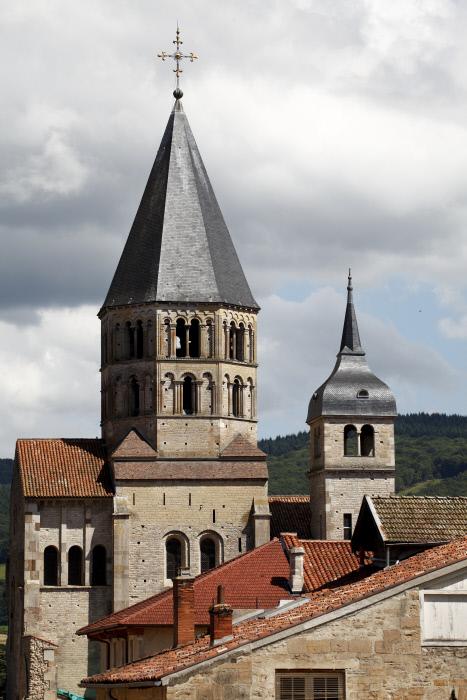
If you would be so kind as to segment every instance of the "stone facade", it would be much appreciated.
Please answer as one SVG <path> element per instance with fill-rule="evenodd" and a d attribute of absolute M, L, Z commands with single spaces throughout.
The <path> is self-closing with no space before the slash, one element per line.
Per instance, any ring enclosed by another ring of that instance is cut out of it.
<path fill-rule="evenodd" d="M 395 489 L 395 460 L 394 427 L 392 418 L 352 416 L 340 417 L 322 417 L 310 423 L 310 468 L 311 520 L 313 537 L 319 539 L 344 539 L 349 537 L 356 522 L 364 494 L 388 496 L 393 494 Z M 344 448 L 344 430 L 348 425 L 355 426 L 357 437 L 357 448 L 361 443 L 360 439 L 363 426 L 370 425 L 374 432 L 374 448 L 372 456 L 346 455 Z M 350 530 L 344 531 L 344 515 L 350 516 Z"/>

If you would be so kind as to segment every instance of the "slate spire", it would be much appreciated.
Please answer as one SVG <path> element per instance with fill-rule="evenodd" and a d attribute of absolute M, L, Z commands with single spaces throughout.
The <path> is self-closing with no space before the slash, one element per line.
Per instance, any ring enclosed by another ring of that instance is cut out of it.
<path fill-rule="evenodd" d="M 345 354 L 366 355 L 361 345 L 356 315 L 353 300 L 353 291 L 351 271 L 349 268 L 347 292 L 347 303 L 339 354 Z"/>
<path fill-rule="evenodd" d="M 252 295 L 223 217 L 180 100 L 176 99 L 142 198 L 121 257 L 102 308 L 133 304 L 156 302 L 209 302 L 258 309 L 257 304 Z"/>

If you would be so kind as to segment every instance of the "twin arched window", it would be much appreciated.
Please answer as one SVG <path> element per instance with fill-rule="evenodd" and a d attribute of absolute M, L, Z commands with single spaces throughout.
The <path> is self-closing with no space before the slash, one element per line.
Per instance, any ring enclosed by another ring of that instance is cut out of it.
<path fill-rule="evenodd" d="M 188 553 L 189 543 L 183 539 L 184 535 L 173 535 L 168 537 L 165 543 L 166 565 L 166 579 L 172 579 L 179 575 L 181 568 L 188 567 Z M 201 574 L 217 566 L 222 560 L 222 544 L 221 540 L 216 534 L 203 536 L 200 541 L 200 564 Z"/>
<path fill-rule="evenodd" d="M 179 318 L 176 323 L 176 357 L 180 357 L 182 358 L 189 357 L 196 358 L 200 357 L 200 321 L 194 317 L 188 325 L 184 319 Z"/>
<path fill-rule="evenodd" d="M 375 439 L 374 428 L 370 425 L 365 425 L 362 427 L 359 435 L 355 426 L 353 425 L 347 425 L 344 429 L 344 456 L 357 457 L 357 456 L 368 457 L 375 457 Z"/>

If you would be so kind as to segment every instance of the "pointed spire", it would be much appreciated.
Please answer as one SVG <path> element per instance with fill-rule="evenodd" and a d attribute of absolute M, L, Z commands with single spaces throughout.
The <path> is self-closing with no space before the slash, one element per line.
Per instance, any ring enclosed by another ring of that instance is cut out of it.
<path fill-rule="evenodd" d="M 353 291 L 351 269 L 349 268 L 347 292 L 347 304 L 339 354 L 346 354 L 365 355 L 365 353 L 361 345 L 361 344 L 355 310 L 353 302 Z"/>
<path fill-rule="evenodd" d="M 133 224 L 103 307 L 156 302 L 181 302 L 226 304 L 257 309 L 257 304 L 252 295 L 203 163 L 180 100 L 176 100 Z"/>

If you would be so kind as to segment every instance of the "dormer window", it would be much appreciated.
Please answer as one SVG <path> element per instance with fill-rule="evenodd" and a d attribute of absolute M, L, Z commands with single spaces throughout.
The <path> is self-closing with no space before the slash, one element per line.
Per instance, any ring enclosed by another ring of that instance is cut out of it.
<path fill-rule="evenodd" d="M 369 397 L 369 392 L 365 389 L 363 389 L 358 391 L 357 396 L 358 399 L 368 399 Z"/>
<path fill-rule="evenodd" d="M 315 391 L 312 396 L 313 401 L 314 400 L 317 400 L 318 398 L 318 393 Z"/>

